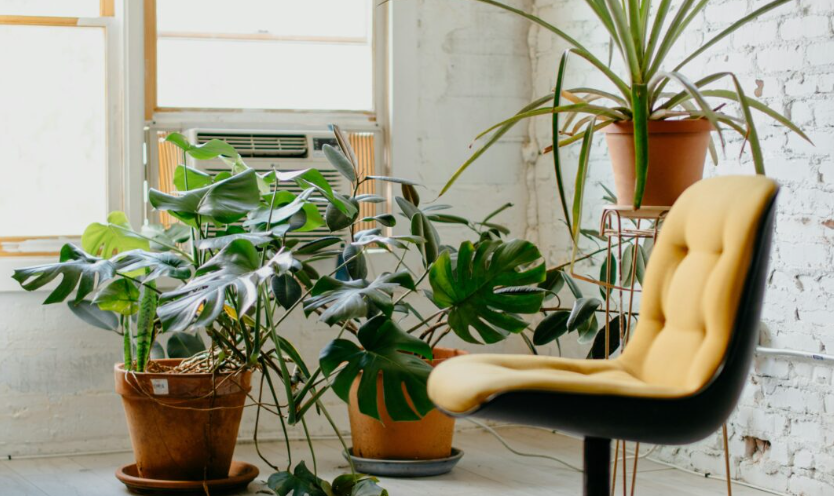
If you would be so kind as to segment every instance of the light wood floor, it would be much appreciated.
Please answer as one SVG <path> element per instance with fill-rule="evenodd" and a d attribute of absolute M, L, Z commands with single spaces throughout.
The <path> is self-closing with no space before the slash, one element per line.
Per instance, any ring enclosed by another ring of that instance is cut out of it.
<path fill-rule="evenodd" d="M 463 459 L 451 473 L 442 476 L 422 479 L 402 479 L 382 478 L 381 483 L 392 496 L 428 496 L 439 495 L 472 496 L 505 495 L 534 496 L 555 495 L 576 496 L 581 494 L 581 474 L 548 459 L 520 457 L 509 452 L 492 435 L 480 430 L 467 430 L 456 435 L 455 445 L 465 452 Z M 132 461 L 132 453 L 21 459 L 0 462 L 0 496 L 118 496 L 130 494 L 113 476 L 114 469 Z M 693 475 L 644 459 L 639 459 L 636 494 L 643 496 L 719 496 L 727 494 L 725 482 Z M 516 450 L 556 456 L 575 466 L 581 466 L 581 442 L 572 438 L 540 430 L 521 428 L 501 428 L 500 433 Z M 319 476 L 328 480 L 348 470 L 337 440 L 317 440 L 314 445 Z M 256 494 L 272 471 L 257 455 L 252 444 L 240 444 L 235 458 L 257 464 L 262 473 L 245 494 Z M 282 442 L 261 443 L 261 450 L 274 464 L 286 464 L 285 446 Z M 313 468 L 306 442 L 293 442 L 295 457 L 307 460 L 307 466 Z M 762 496 L 766 493 L 734 484 L 733 491 L 734 496 Z M 621 481 L 616 494 L 621 494 L 622 482 Z"/>

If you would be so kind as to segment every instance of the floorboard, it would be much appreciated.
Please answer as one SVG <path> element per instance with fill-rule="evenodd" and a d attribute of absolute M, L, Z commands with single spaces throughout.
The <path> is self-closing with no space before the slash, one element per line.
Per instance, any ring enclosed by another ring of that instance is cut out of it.
<path fill-rule="evenodd" d="M 427 496 L 444 494 L 458 496 L 516 495 L 521 496 L 575 496 L 581 493 L 581 473 L 549 459 L 525 457 L 510 453 L 490 433 L 473 428 L 457 433 L 454 445 L 466 452 L 459 465 L 451 473 L 436 477 L 412 479 L 382 478 L 380 484 L 388 490 L 391 496 Z M 0 462 L 0 496 L 126 496 L 130 494 L 113 476 L 117 468 L 132 461 L 131 453 L 21 459 Z M 680 471 L 642 458 L 638 463 L 637 496 L 720 496 L 726 494 L 725 483 Z M 500 428 L 499 432 L 513 448 L 524 453 L 545 454 L 559 458 L 577 467 L 581 464 L 581 441 L 548 431 L 525 428 Z M 242 442 L 236 449 L 235 458 L 255 464 L 261 470 L 258 480 L 237 496 L 257 494 L 273 470 L 270 464 L 283 470 L 289 462 L 284 442 L 260 442 L 260 451 L 269 463 L 260 458 L 254 445 Z M 320 477 L 329 480 L 349 470 L 338 439 L 321 439 L 314 442 L 316 457 L 315 468 Z M 311 470 L 315 470 L 307 442 L 292 441 L 293 465 L 303 459 Z M 763 496 L 767 493 L 734 484 L 734 496 Z M 621 483 L 616 494 L 621 494 Z"/>

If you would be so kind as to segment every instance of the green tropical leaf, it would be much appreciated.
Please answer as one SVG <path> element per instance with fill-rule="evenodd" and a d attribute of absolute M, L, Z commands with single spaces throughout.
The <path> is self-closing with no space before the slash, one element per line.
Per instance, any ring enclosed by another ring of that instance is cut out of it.
<path fill-rule="evenodd" d="M 340 151 L 329 145 L 325 144 L 323 147 L 323 152 L 325 157 L 332 166 L 335 169 L 351 183 L 355 183 L 357 179 L 356 176 L 356 172 L 353 165 L 347 157 Z"/>
<path fill-rule="evenodd" d="M 125 213 L 116 211 L 110 213 L 107 218 L 107 224 L 93 223 L 86 228 L 81 239 L 81 246 L 85 252 L 105 258 L 110 258 L 115 254 L 135 249 L 150 250 L 150 245 L 148 240 L 133 231 Z"/>
<path fill-rule="evenodd" d="M 255 170 L 250 170 L 204 188 L 189 191 L 178 196 L 170 195 L 151 188 L 149 195 L 149 200 L 152 206 L 158 210 L 168 211 L 174 216 L 186 223 L 195 227 L 197 216 L 203 216 L 203 221 L 214 220 L 222 224 L 228 224 L 238 221 L 260 205 L 260 192 L 258 188 Z"/>
<path fill-rule="evenodd" d="M 192 266 L 190 262 L 174 254 L 166 252 L 160 253 L 144 251 L 145 250 L 133 250 L 116 256 L 112 260 L 117 270 L 124 273 L 130 273 L 142 269 L 151 269 L 148 273 L 142 277 L 142 281 L 149 282 L 161 277 L 170 277 L 175 279 L 184 280 L 188 279 L 192 273 Z"/>
<path fill-rule="evenodd" d="M 178 165 L 174 173 L 173 183 L 176 189 L 181 192 L 198 189 L 211 185 L 214 182 L 212 176 L 199 170 L 181 165 Z"/>
<path fill-rule="evenodd" d="M 406 179 L 388 176 L 370 175 L 365 177 L 366 179 L 379 180 L 379 181 L 390 182 L 415 186 L 421 185 L 418 182 Z"/>
<path fill-rule="evenodd" d="M 197 333 L 177 332 L 171 332 L 166 346 L 168 358 L 189 358 L 206 350 L 205 344 Z"/>
<path fill-rule="evenodd" d="M 361 474 L 343 474 L 334 479 L 332 486 L 333 496 L 388 496 L 388 491 L 378 486 L 378 480 L 374 477 Z"/>
<path fill-rule="evenodd" d="M 364 280 L 343 281 L 327 276 L 320 278 L 315 284 L 311 292 L 311 297 L 304 302 L 304 310 L 307 315 L 320 308 L 326 308 L 320 319 L 329 325 L 357 318 L 364 318 L 380 312 L 389 317 L 394 310 L 393 299 L 394 291 L 398 288 L 415 289 L 414 282 L 408 271 L 401 271 L 396 273 L 386 273 L 381 275 L 371 283 Z"/>
<path fill-rule="evenodd" d="M 608 352 L 606 355 L 606 331 L 604 325 L 597 333 L 592 346 L 586 358 L 589 359 L 605 359 L 614 353 L 620 347 L 620 326 L 621 318 L 618 316 L 610 321 L 608 330 L 609 340 Z"/>
<path fill-rule="evenodd" d="M 162 295 L 157 313 L 166 331 L 181 331 L 191 327 L 202 327 L 211 324 L 223 310 L 227 289 L 234 289 L 238 300 L 236 311 L 241 316 L 253 306 L 258 296 L 258 288 L 265 280 L 276 272 L 281 259 L 287 257 L 287 253 L 280 253 L 261 267 L 261 256 L 256 247 L 248 240 L 238 239 L 229 244 L 196 271 L 195 276 L 188 284 Z"/>
<path fill-rule="evenodd" d="M 298 282 L 292 274 L 288 273 L 274 276 L 271 281 L 271 287 L 276 300 L 285 309 L 289 309 L 302 297 L 302 288 Z"/>
<path fill-rule="evenodd" d="M 602 302 L 595 298 L 581 298 L 576 300 L 566 323 L 569 331 L 573 331 L 578 330 L 581 326 L 585 324 L 593 317 L 595 317 L 595 312 L 600 306 Z"/>
<path fill-rule="evenodd" d="M 98 305 L 101 310 L 115 312 L 127 316 L 135 314 L 139 309 L 139 300 L 140 292 L 134 283 L 125 279 L 116 279 L 99 290 L 91 303 Z"/>
<path fill-rule="evenodd" d="M 557 339 L 568 332 L 567 326 L 567 322 L 570 315 L 570 311 L 558 311 L 547 316 L 538 324 L 534 332 L 533 343 L 538 346 L 545 345 Z"/>
<path fill-rule="evenodd" d="M 86 300 L 66 303 L 75 316 L 89 324 L 100 329 L 111 331 L 117 331 L 119 327 L 118 315 L 113 312 L 101 310 L 98 306 Z"/>
<path fill-rule="evenodd" d="M 543 301 L 545 291 L 527 286 L 543 282 L 546 277 L 546 270 L 539 251 L 533 244 L 522 240 L 514 240 L 509 242 L 493 241 L 480 242 L 477 247 L 470 242 L 465 242 L 460 245 L 457 256 L 453 259 L 449 251 L 444 251 L 436 260 L 430 270 L 429 277 L 433 292 L 433 300 L 441 309 L 449 309 L 449 325 L 458 336 L 469 342 L 479 342 L 471 335 L 470 328 L 474 328 L 485 343 L 493 343 L 503 340 L 511 333 L 518 333 L 525 329 L 528 324 L 513 314 L 529 314 L 538 312 Z"/>
<path fill-rule="evenodd" d="M 278 472 L 271 475 L 267 482 L 267 486 L 271 489 L 279 496 L 334 496 L 325 491 L 326 486 L 329 490 L 329 485 L 309 471 L 302 460 L 295 468 L 293 473 L 286 471 Z"/>
<path fill-rule="evenodd" d="M 12 277 L 27 291 L 34 291 L 53 281 L 58 275 L 62 276 L 61 282 L 50 294 L 44 302 L 45 305 L 64 301 L 77 288 L 75 302 L 80 302 L 98 286 L 112 279 L 115 274 L 115 266 L 111 261 L 91 256 L 72 244 L 67 244 L 62 247 L 58 263 L 45 264 L 15 270 Z"/>
<path fill-rule="evenodd" d="M 344 339 L 334 340 L 323 349 L 320 355 L 320 365 L 325 375 L 329 376 L 344 363 L 348 363 L 336 376 L 332 383 L 332 389 L 344 402 L 349 402 L 351 385 L 361 372 L 357 398 L 360 412 L 380 420 L 377 402 L 377 379 L 381 374 L 385 408 L 394 421 L 419 420 L 435 407 L 426 393 L 426 383 L 432 367 L 420 358 L 432 359 L 431 349 L 427 343 L 406 333 L 386 316 L 382 315 L 370 319 L 359 329 L 358 338 L 361 348 L 352 342 Z M 404 385 L 413 408 L 402 391 Z"/>

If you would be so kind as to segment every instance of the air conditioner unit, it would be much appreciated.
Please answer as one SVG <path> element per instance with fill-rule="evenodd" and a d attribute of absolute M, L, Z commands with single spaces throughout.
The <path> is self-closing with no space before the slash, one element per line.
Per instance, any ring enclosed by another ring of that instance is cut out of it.
<path fill-rule="evenodd" d="M 214 139 L 225 141 L 235 148 L 248 166 L 262 173 L 274 170 L 283 171 L 292 171 L 311 168 L 319 169 L 334 191 L 349 197 L 352 193 L 350 183 L 330 165 L 323 153 L 323 145 L 339 146 L 333 133 L 328 130 L 287 131 L 236 129 L 192 128 L 183 132 L 190 142 L 199 145 Z M 356 153 L 361 175 L 377 174 L 377 166 L 376 133 L 347 133 Z M 212 175 L 228 170 L 228 166 L 220 159 L 208 160 L 196 160 L 188 156 L 186 165 Z M 303 240 L 311 240 L 330 234 L 326 226 L 313 231 L 300 233 L 291 233 L 287 236 Z M 276 186 L 298 195 L 302 190 L 295 183 L 283 182 Z M 375 215 L 375 204 L 362 203 L 360 215 L 363 217 Z M 317 205 L 323 217 L 327 204 L 323 202 Z"/>

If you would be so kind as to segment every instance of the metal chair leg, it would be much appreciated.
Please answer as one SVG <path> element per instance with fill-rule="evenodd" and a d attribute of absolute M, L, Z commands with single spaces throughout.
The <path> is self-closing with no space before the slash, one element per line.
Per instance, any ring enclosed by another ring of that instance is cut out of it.
<path fill-rule="evenodd" d="M 610 485 L 611 439 L 587 437 L 584 440 L 584 496 L 610 496 Z"/>

